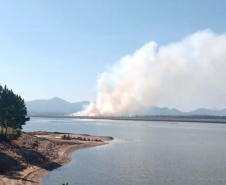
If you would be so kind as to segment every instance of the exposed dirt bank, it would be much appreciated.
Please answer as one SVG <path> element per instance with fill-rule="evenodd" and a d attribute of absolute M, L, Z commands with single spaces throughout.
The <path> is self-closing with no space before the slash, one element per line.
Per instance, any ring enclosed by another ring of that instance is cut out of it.
<path fill-rule="evenodd" d="M 66 164 L 71 161 L 71 155 L 74 150 L 82 148 L 98 146 L 106 144 L 107 143 L 103 141 L 109 141 L 113 139 L 112 137 L 103 137 L 86 135 L 74 134 L 62 133 L 40 132 L 32 132 L 28 133 L 23 133 L 19 139 L 8 142 L 0 142 L 0 185 L 36 185 L 40 184 L 41 177 L 50 171 Z"/>

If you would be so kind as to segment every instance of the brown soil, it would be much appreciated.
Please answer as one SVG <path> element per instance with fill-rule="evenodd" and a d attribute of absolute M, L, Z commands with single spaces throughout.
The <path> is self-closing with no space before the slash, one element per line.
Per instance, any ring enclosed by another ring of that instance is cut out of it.
<path fill-rule="evenodd" d="M 43 132 L 39 131 L 39 132 L 22 133 L 22 136 L 16 140 L 9 142 L 0 142 L 0 185 L 36 185 L 40 184 L 40 178 L 47 173 L 52 170 L 68 163 L 71 159 L 71 154 L 74 150 L 82 148 L 98 146 L 106 144 L 107 143 L 103 141 L 109 141 L 113 139 L 112 137 L 105 137 L 85 135 L 76 134 L 60 133 Z"/>

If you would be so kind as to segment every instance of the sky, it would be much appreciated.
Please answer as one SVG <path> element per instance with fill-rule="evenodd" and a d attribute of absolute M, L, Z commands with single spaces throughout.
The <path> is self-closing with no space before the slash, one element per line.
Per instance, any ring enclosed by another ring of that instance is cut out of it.
<path fill-rule="evenodd" d="M 226 32 L 226 0 L 170 0 L 172 1 L 162 0 L 155 1 L 149 0 L 116 0 L 112 1 L 108 0 L 47 0 L 32 1 L 30 0 L 0 0 L 0 85 L 6 85 L 16 93 L 21 95 L 26 101 L 38 99 L 48 99 L 54 97 L 59 97 L 71 102 L 83 101 L 87 100 L 92 101 L 96 101 L 97 91 L 96 86 L 100 74 L 107 69 L 124 56 L 131 54 L 146 43 L 154 41 L 161 45 L 179 41 L 186 36 L 200 30 L 210 29 L 219 34 Z"/>

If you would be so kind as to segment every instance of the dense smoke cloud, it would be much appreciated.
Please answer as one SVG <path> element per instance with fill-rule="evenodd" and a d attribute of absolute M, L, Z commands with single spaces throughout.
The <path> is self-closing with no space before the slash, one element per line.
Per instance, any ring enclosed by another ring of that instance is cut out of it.
<path fill-rule="evenodd" d="M 142 108 L 153 105 L 177 108 L 183 111 L 187 111 L 202 107 L 209 108 L 222 108 L 226 106 L 226 34 L 218 35 L 209 30 L 197 32 L 192 35 L 188 36 L 179 42 L 173 43 L 166 46 L 159 46 L 154 42 L 148 43 L 131 55 L 126 56 L 118 62 L 109 70 L 101 74 L 98 83 L 98 95 L 96 104 L 92 103 L 85 111 L 79 113 L 80 115 L 95 116 L 120 115 L 129 115 L 134 114 Z"/>

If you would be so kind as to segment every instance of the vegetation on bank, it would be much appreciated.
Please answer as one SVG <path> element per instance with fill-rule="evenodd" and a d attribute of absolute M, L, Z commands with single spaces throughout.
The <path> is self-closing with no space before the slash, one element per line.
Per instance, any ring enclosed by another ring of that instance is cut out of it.
<path fill-rule="evenodd" d="M 11 90 L 7 88 L 7 86 L 2 87 L 0 84 L 0 140 L 4 138 L 10 139 L 14 139 L 20 136 L 21 130 L 23 125 L 25 125 L 25 122 L 29 120 L 27 116 L 27 109 L 24 101 L 20 96 L 16 94 Z"/>

